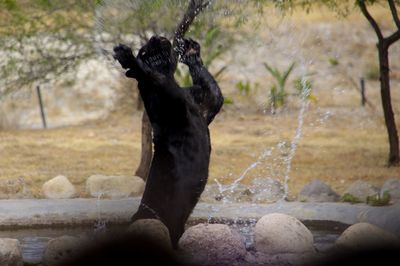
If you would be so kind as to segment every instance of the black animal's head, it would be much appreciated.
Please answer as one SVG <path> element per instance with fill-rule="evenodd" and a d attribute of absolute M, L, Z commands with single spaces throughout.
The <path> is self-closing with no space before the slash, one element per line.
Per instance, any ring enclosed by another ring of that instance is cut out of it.
<path fill-rule="evenodd" d="M 153 36 L 139 51 L 138 58 L 149 67 L 154 70 L 168 76 L 173 76 L 177 66 L 177 58 L 173 50 L 171 42 L 167 38 L 159 36 Z"/>

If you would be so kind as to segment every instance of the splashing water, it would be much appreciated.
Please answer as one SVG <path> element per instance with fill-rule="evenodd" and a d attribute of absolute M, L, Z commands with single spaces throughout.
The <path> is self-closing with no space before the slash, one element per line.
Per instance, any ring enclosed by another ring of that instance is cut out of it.
<path fill-rule="evenodd" d="M 267 158 L 272 155 L 272 150 L 268 149 L 266 149 L 259 157 L 256 162 L 253 163 L 242 172 L 242 173 L 232 184 L 228 185 L 222 185 L 216 178 L 215 181 L 217 183 L 220 194 L 221 194 L 228 190 L 233 191 L 238 185 L 246 176 L 248 172 L 249 172 L 258 166 L 262 164 L 265 160 Z"/>
<path fill-rule="evenodd" d="M 107 228 L 106 223 L 106 221 L 101 218 L 101 205 L 100 207 L 101 198 L 103 195 L 103 193 L 100 193 L 97 198 L 96 204 L 97 214 L 97 219 L 94 225 L 94 232 L 97 233 L 102 233 L 106 232 Z"/>
<path fill-rule="evenodd" d="M 286 168 L 285 166 L 284 183 L 284 194 L 283 199 L 287 201 L 289 191 L 288 184 L 290 178 L 290 174 L 292 166 L 292 161 L 295 155 L 300 139 L 301 139 L 304 121 L 305 112 L 307 111 L 310 102 L 307 99 L 311 92 L 311 88 L 307 84 L 307 80 L 304 75 L 301 80 L 302 91 L 300 96 L 301 98 L 301 105 L 297 120 L 298 122 L 294 137 L 291 142 L 289 153 L 285 160 Z"/>

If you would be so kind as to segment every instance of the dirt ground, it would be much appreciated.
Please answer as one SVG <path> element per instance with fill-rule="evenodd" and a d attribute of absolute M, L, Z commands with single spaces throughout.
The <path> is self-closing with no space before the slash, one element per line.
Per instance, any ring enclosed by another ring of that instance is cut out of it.
<path fill-rule="evenodd" d="M 388 146 L 386 130 L 380 105 L 379 84 L 375 78 L 367 79 L 367 96 L 370 103 L 363 108 L 360 104 L 360 95 L 356 88 L 360 78 L 374 70 L 376 58 L 374 43 L 375 37 L 368 25 L 359 14 L 347 19 L 335 19 L 333 15 L 325 16 L 320 14 L 307 16 L 300 12 L 289 21 L 274 22 L 260 34 L 260 45 L 254 44 L 238 48 L 241 52 L 231 53 L 225 60 L 237 62 L 228 69 L 220 83 L 225 95 L 233 100 L 233 104 L 226 105 L 210 127 L 213 147 L 209 178 L 209 183 L 219 182 L 228 184 L 239 178 L 245 169 L 258 160 L 262 154 L 268 154 L 257 167 L 248 173 L 242 181 L 245 185 L 256 177 L 271 177 L 283 181 L 289 173 L 289 197 L 294 198 L 305 183 L 315 179 L 323 180 L 341 194 L 354 180 L 361 179 L 379 186 L 390 177 L 400 178 L 400 168 L 388 168 L 386 164 L 388 156 Z M 138 163 L 140 154 L 140 113 L 132 110 L 122 111 L 118 109 L 106 118 L 71 127 L 62 127 L 44 130 L 29 130 L 5 129 L 0 132 L 0 180 L 9 180 L 22 177 L 34 197 L 41 197 L 41 185 L 49 179 L 61 174 L 66 176 L 76 185 L 81 196 L 85 196 L 85 181 L 91 174 L 118 175 L 133 175 Z M 289 99 L 288 106 L 273 116 L 265 108 L 272 79 L 260 65 L 266 61 L 281 68 L 294 61 L 298 64 L 293 76 L 312 72 L 313 92 L 318 101 L 309 103 L 303 117 L 299 118 L 301 104 L 293 97 Z M 399 44 L 392 49 L 392 93 L 397 125 L 400 126 L 400 81 Z M 244 97 L 234 86 L 239 80 L 250 80 L 255 87 Z M 297 148 L 293 149 L 293 142 L 300 119 L 304 119 Z M 384 12 L 378 12 L 379 20 L 389 29 L 391 24 L 385 20 Z M 288 159 L 293 151 L 293 160 L 288 164 Z M 339 64 L 331 63 L 334 57 Z M 261 85 L 255 86 L 255 81 Z"/>

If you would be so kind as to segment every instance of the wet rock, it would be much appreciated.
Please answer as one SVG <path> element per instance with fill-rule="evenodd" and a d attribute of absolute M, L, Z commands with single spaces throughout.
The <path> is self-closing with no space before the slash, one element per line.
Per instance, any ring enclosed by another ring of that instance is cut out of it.
<path fill-rule="evenodd" d="M 169 232 L 167 228 L 160 220 L 154 219 L 142 219 L 136 221 L 129 226 L 128 232 L 136 236 L 148 238 L 153 240 L 164 247 L 173 249 L 172 248 Z"/>
<path fill-rule="evenodd" d="M 77 194 L 76 190 L 74 186 L 69 180 L 68 178 L 62 175 L 59 175 L 49 180 L 43 184 L 42 188 L 42 192 L 46 198 L 53 199 L 64 199 L 73 198 L 77 196 Z"/>
<path fill-rule="evenodd" d="M 285 214 L 274 213 L 263 216 L 257 223 L 255 227 L 255 246 L 257 251 L 269 254 L 292 253 L 316 253 L 313 244 L 313 235 L 300 221 L 293 217 Z"/>
<path fill-rule="evenodd" d="M 388 179 L 383 185 L 380 192 L 380 196 L 383 197 L 385 192 L 386 192 L 390 194 L 391 202 L 399 202 L 400 200 L 400 179 L 394 178 L 390 178 L 392 179 Z"/>
<path fill-rule="evenodd" d="M 113 176 L 95 175 L 91 175 L 87 180 L 86 185 L 86 189 L 87 193 L 93 197 L 116 198 L 123 198 L 132 196 L 133 197 L 142 195 L 145 185 L 144 181 L 140 177 L 134 176 Z"/>
<path fill-rule="evenodd" d="M 400 247 L 400 239 L 393 234 L 374 225 L 367 223 L 358 223 L 351 226 L 345 230 L 335 243 L 337 247 L 349 249 L 354 250 L 360 250 L 374 248 L 391 247 L 395 246 Z"/>
<path fill-rule="evenodd" d="M 339 196 L 336 192 L 332 190 L 330 186 L 319 180 L 315 180 L 308 183 L 303 187 L 298 196 L 298 201 L 309 202 L 335 202 L 339 200 Z"/>
<path fill-rule="evenodd" d="M 379 194 L 379 189 L 376 187 L 366 182 L 359 180 L 357 180 L 349 186 L 347 190 L 344 193 L 344 195 L 349 195 L 354 198 L 354 200 L 362 202 L 367 202 L 367 198 L 370 197 L 377 196 L 375 195 Z"/>
<path fill-rule="evenodd" d="M 3 266 L 23 266 L 23 261 L 20 244 L 18 240 L 16 239 L 4 238 L 0 238 L 0 265 Z"/>
<path fill-rule="evenodd" d="M 42 264 L 46 266 L 54 266 L 59 265 L 62 263 L 66 263 L 73 258 L 78 255 L 84 246 L 87 240 L 78 237 L 68 236 L 60 236 L 62 237 L 55 238 L 49 241 L 46 247 L 45 251 L 43 255 Z"/>
<path fill-rule="evenodd" d="M 270 178 L 262 178 L 258 177 L 258 178 L 253 179 L 251 185 L 250 183 L 249 189 L 252 194 L 252 202 L 257 203 L 272 203 L 277 201 L 283 199 L 284 195 L 284 187 L 278 180 Z"/>
<path fill-rule="evenodd" d="M 24 179 L 24 178 L 20 177 L 19 178 L 11 179 L 1 179 L 0 182 L 0 199 L 11 199 L 24 198 L 28 198 L 32 197 L 31 193 L 30 192 Z"/>
<path fill-rule="evenodd" d="M 229 226 L 222 224 L 198 224 L 198 225 L 188 228 L 184 233 L 179 242 L 180 251 L 183 261 L 189 264 L 202 265 L 231 265 L 235 262 L 240 261 L 246 255 L 246 251 L 243 238 L 241 236 L 238 232 L 232 230 Z"/>

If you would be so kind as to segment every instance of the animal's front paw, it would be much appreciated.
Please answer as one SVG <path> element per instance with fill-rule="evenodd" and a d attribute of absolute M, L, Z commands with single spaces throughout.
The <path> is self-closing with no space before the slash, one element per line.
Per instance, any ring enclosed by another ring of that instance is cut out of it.
<path fill-rule="evenodd" d="M 119 44 L 119 45 L 114 47 L 113 50 L 114 51 L 113 58 L 117 60 L 125 70 L 131 67 L 133 60 L 135 60 L 131 48 L 123 44 Z"/>
<path fill-rule="evenodd" d="M 178 45 L 178 52 L 180 55 L 180 61 L 185 64 L 189 65 L 197 63 L 201 63 L 200 50 L 201 49 L 199 43 L 195 41 L 192 39 L 182 39 Z"/>

